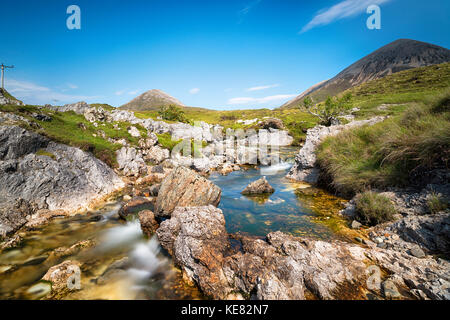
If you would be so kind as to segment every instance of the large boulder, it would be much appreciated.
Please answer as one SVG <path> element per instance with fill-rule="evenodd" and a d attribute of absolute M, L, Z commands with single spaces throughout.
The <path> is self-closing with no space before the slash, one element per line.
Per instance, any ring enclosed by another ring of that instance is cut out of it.
<path fill-rule="evenodd" d="M 205 294 L 209 296 L 222 297 L 226 297 L 230 293 L 228 288 L 227 279 L 222 268 L 223 258 L 225 253 L 228 248 L 228 236 L 225 227 L 225 220 L 221 210 L 211 205 L 200 207 L 179 207 L 174 210 L 172 214 L 171 219 L 163 221 L 157 231 L 158 238 L 162 246 L 173 256 L 175 263 L 181 267 L 185 277 L 199 284 Z"/>
<path fill-rule="evenodd" d="M 238 250 L 231 247 L 225 228 L 225 222 L 222 211 L 212 206 L 205 207 L 180 207 L 175 209 L 171 218 L 163 221 L 156 233 L 161 244 L 174 258 L 175 263 L 183 270 L 184 278 L 197 284 L 206 295 L 215 299 L 247 298 L 268 299 L 304 299 L 309 296 L 321 299 L 367 299 L 369 295 L 388 298 L 410 298 L 449 299 L 450 263 L 444 260 L 427 257 L 418 258 L 408 253 L 371 246 L 364 247 L 340 241 L 329 242 L 295 237 L 279 232 L 269 233 L 265 240 L 236 235 L 232 237 L 239 242 Z M 376 280 L 376 269 L 381 277 Z"/>
<path fill-rule="evenodd" d="M 265 175 L 264 177 L 261 178 L 249 184 L 241 193 L 244 195 L 268 194 L 273 193 L 275 190 L 269 183 L 266 179 Z"/>
<path fill-rule="evenodd" d="M 163 217 L 169 217 L 176 207 L 182 207 L 199 206 L 212 205 L 216 206 L 219 204 L 221 196 L 221 189 L 208 180 L 198 174 L 194 171 L 184 167 L 179 166 L 170 173 L 162 182 L 158 194 L 155 211 L 156 216 Z"/>
<path fill-rule="evenodd" d="M 38 209 L 58 210 L 62 209 L 69 212 L 87 209 L 91 203 L 124 186 L 123 181 L 116 175 L 112 169 L 92 155 L 79 149 L 50 141 L 39 135 L 16 126 L 0 126 L 0 198 L 4 199 L 0 229 L 9 230 L 5 233 L 13 232 L 26 222 L 25 217 L 31 215 Z"/>

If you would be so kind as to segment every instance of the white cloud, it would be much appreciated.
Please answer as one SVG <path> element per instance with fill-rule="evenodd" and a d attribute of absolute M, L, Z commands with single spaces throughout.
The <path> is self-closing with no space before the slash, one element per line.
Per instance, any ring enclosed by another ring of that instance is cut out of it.
<path fill-rule="evenodd" d="M 242 23 L 244 19 L 245 16 L 255 7 L 263 0 L 254 0 L 246 5 L 244 8 L 238 11 L 239 20 L 238 23 Z"/>
<path fill-rule="evenodd" d="M 116 91 L 115 94 L 116 95 L 120 96 L 121 95 L 125 93 L 125 90 L 119 90 L 121 91 Z"/>
<path fill-rule="evenodd" d="M 196 94 L 201 90 L 198 88 L 193 88 L 189 90 L 189 93 L 192 94 Z"/>
<path fill-rule="evenodd" d="M 68 83 L 67 86 L 71 89 L 77 89 L 78 87 L 78 86 L 74 84 Z"/>
<path fill-rule="evenodd" d="M 320 10 L 312 20 L 306 25 L 301 29 L 300 33 L 303 33 L 312 29 L 318 26 L 326 25 L 338 20 L 349 17 L 354 16 L 365 11 L 369 5 L 379 5 L 390 1 L 392 0 L 344 0 L 335 5 L 330 8 Z"/>
<path fill-rule="evenodd" d="M 131 95 L 136 95 L 139 91 L 140 90 L 135 90 L 133 91 L 129 91 L 128 94 Z"/>
<path fill-rule="evenodd" d="M 227 100 L 229 105 L 244 104 L 251 104 L 249 103 L 257 104 L 262 104 L 274 102 L 277 102 L 285 100 L 292 98 L 296 96 L 296 94 L 290 94 L 286 95 L 277 95 L 269 96 L 261 98 L 245 97 L 238 97 Z"/>
<path fill-rule="evenodd" d="M 246 89 L 246 91 L 250 91 L 248 92 L 254 91 L 258 91 L 272 88 L 279 87 L 279 84 L 273 84 L 271 85 L 257 86 Z"/>
<path fill-rule="evenodd" d="M 88 100 L 100 98 L 99 96 L 70 95 L 65 94 L 51 89 L 47 87 L 41 86 L 30 82 L 22 81 L 11 79 L 6 83 L 8 91 L 17 98 L 24 101 L 25 103 L 36 104 L 43 104 L 55 102 L 61 103 L 71 103 L 83 100 Z"/>

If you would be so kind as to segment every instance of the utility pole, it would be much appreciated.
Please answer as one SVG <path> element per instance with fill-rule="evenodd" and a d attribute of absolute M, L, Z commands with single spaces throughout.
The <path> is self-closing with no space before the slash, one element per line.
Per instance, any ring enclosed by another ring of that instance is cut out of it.
<path fill-rule="evenodd" d="M 4 69 L 7 68 L 14 68 L 14 66 L 7 66 L 2 63 L 0 66 L 1 68 L 1 86 L 3 92 L 4 90 Z"/>

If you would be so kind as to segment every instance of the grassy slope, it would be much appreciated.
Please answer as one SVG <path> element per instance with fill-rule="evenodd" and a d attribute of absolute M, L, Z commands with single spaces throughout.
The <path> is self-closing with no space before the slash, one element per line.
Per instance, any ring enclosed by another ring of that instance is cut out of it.
<path fill-rule="evenodd" d="M 72 111 L 68 112 L 55 112 L 51 110 L 28 105 L 23 107 L 11 106 L 0 106 L 0 111 L 6 112 L 10 112 L 21 115 L 39 126 L 30 126 L 23 124 L 27 129 L 32 130 L 48 137 L 55 141 L 80 148 L 91 153 L 112 167 L 116 166 L 116 158 L 115 151 L 121 148 L 121 145 L 109 142 L 106 138 L 121 139 L 125 139 L 132 145 L 137 145 L 139 138 L 132 137 L 127 131 L 127 127 L 131 125 L 130 123 L 122 122 L 100 124 L 97 128 L 82 116 L 77 114 Z M 47 122 L 34 119 L 31 115 L 34 112 L 44 114 L 52 117 L 52 121 Z M 142 135 L 146 135 L 146 130 L 136 124 Z M 100 130 L 105 133 L 106 139 L 99 135 Z M 81 123 L 85 126 L 87 130 L 81 129 Z M 114 129 L 115 124 L 120 129 Z"/>
<path fill-rule="evenodd" d="M 397 114 L 386 120 L 373 126 L 366 126 L 343 132 L 336 136 L 327 138 L 319 147 L 317 153 L 318 162 L 326 181 L 336 190 L 346 195 L 350 196 L 371 188 L 385 188 L 391 186 L 423 186 L 429 177 L 429 172 L 435 169 L 449 170 L 450 152 L 450 90 L 437 96 L 433 95 L 426 96 L 419 93 L 414 93 L 414 100 L 421 100 L 408 105 L 405 111 Z"/>

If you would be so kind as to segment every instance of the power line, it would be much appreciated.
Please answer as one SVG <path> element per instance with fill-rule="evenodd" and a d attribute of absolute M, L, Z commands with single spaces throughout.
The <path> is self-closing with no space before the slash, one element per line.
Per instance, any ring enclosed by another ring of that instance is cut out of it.
<path fill-rule="evenodd" d="M 7 68 L 12 68 L 10 69 L 14 68 L 14 64 L 13 66 L 7 66 L 2 63 L 0 66 L 1 68 L 1 87 L 3 92 L 4 90 L 4 70 Z"/>

